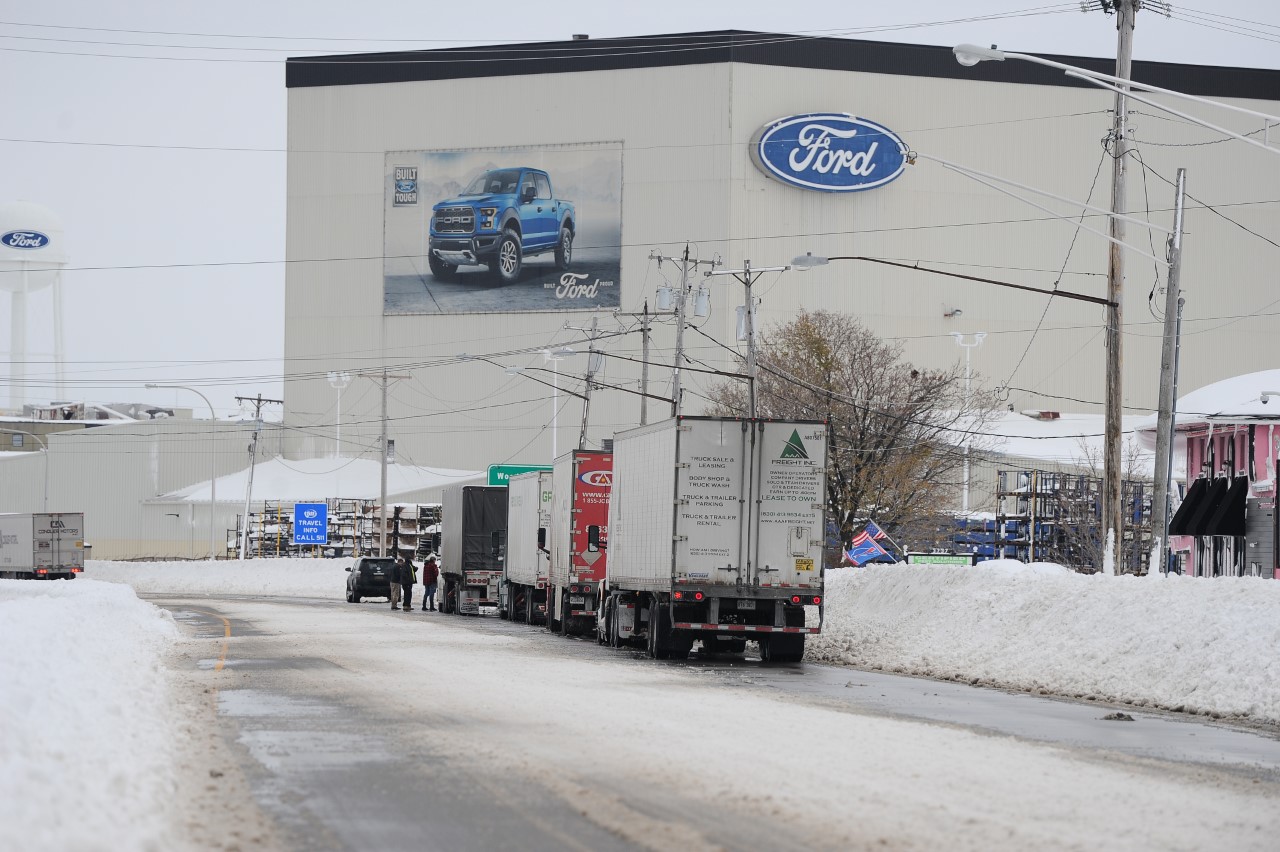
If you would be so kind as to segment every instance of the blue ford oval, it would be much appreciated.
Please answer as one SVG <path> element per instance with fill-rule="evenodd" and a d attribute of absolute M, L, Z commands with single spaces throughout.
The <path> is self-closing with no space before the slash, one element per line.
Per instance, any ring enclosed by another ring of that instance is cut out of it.
<path fill-rule="evenodd" d="M 906 146 L 896 134 L 875 122 L 842 113 L 813 113 L 784 117 L 762 127 L 752 138 L 751 156 L 757 167 L 768 176 L 789 185 L 804 189 L 831 192 L 852 192 L 875 188 L 891 182 L 901 174 L 906 164 Z"/>
<path fill-rule="evenodd" d="M 11 248 L 22 249 L 39 249 L 49 244 L 50 238 L 43 233 L 31 230 L 15 230 L 0 235 L 0 244 Z"/>
<path fill-rule="evenodd" d="M 410 180 L 398 180 L 395 185 L 397 192 L 406 193 L 416 191 L 416 181 Z"/>

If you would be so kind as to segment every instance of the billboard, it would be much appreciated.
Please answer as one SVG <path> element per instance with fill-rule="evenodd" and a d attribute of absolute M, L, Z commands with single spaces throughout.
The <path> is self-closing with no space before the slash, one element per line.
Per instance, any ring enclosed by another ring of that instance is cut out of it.
<path fill-rule="evenodd" d="M 622 144 L 616 142 L 581 145 L 387 152 L 384 165 L 384 315 L 587 310 L 620 306 Z"/>

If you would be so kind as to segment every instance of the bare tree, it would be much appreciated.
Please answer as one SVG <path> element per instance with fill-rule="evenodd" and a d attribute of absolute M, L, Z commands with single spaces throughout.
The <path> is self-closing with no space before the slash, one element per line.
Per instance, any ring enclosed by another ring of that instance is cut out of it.
<path fill-rule="evenodd" d="M 902 527 L 956 502 L 958 474 L 963 464 L 962 444 L 969 433 L 980 433 L 991 411 L 986 394 L 976 393 L 967 400 L 962 366 L 939 370 L 920 370 L 903 359 L 901 345 L 884 341 L 850 315 L 819 311 L 805 312 L 761 335 L 758 358 L 757 411 L 762 417 L 829 420 L 832 458 L 827 472 L 830 510 L 841 522 L 841 538 L 847 542 L 855 519 L 873 518 L 883 526 Z M 716 385 L 710 393 L 713 414 L 741 416 L 747 412 L 747 388 L 741 382 Z"/>

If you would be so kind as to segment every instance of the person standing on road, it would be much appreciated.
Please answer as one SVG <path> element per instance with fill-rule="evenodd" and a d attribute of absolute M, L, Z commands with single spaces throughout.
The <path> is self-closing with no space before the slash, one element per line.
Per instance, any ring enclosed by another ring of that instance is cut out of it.
<path fill-rule="evenodd" d="M 411 560 L 406 560 L 402 554 L 397 554 L 396 563 L 399 568 L 400 583 L 403 595 L 403 611 L 412 612 L 412 588 L 416 581 L 416 570 Z"/>
<path fill-rule="evenodd" d="M 424 587 L 422 606 L 422 611 L 435 611 L 435 601 L 439 572 L 436 556 L 432 555 L 427 558 L 423 567 L 422 580 Z"/>
<path fill-rule="evenodd" d="M 392 610 L 399 610 L 401 587 L 400 579 L 402 574 L 403 559 L 398 556 L 389 569 L 389 589 L 388 598 L 390 602 Z"/>

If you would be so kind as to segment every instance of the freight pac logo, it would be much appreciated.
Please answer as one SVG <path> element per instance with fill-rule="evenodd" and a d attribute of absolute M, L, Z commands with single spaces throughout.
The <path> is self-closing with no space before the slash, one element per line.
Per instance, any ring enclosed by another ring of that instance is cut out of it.
<path fill-rule="evenodd" d="M 779 459 L 802 459 L 806 460 L 810 458 L 799 435 L 798 430 L 794 430 L 792 435 L 785 443 Z"/>
<path fill-rule="evenodd" d="M 585 471 L 578 476 L 579 481 L 591 486 L 602 488 L 611 488 L 612 480 L 612 471 L 594 470 L 596 471 Z"/>

